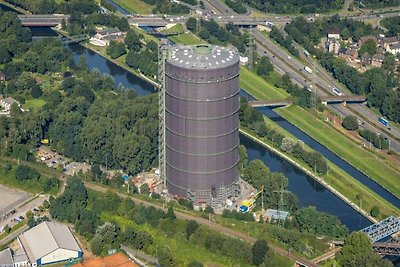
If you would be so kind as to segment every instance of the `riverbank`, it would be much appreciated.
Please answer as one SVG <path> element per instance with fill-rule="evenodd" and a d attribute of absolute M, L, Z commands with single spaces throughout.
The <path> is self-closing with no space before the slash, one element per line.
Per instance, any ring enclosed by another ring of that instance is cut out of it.
<path fill-rule="evenodd" d="M 14 5 L 7 2 L 3 0 L 0 0 L 0 4 L 1 4 L 10 8 L 11 9 L 13 9 L 23 14 L 29 15 L 30 13 L 30 12 Z"/>
<path fill-rule="evenodd" d="M 310 170 L 303 166 L 295 160 L 290 157 L 284 153 L 275 148 L 269 144 L 263 141 L 248 131 L 240 128 L 240 133 L 263 146 L 272 152 L 289 162 L 294 166 L 308 175 L 314 179 L 320 184 L 326 188 L 350 206 L 359 213 L 365 217 L 369 220 L 374 223 L 379 222 L 344 195 L 334 188 L 329 184 L 322 178 L 316 175 Z"/>
<path fill-rule="evenodd" d="M 308 134 L 339 157 L 344 159 L 359 171 L 363 173 L 398 198 L 400 194 L 400 184 L 396 180 L 399 176 L 398 170 L 382 155 L 364 148 L 359 144 L 352 140 L 327 122 L 323 122 L 315 115 L 299 107 L 293 106 L 285 108 L 281 108 L 277 110 L 277 113 L 297 127 Z"/>
<path fill-rule="evenodd" d="M 90 43 L 83 42 L 79 44 L 91 51 L 96 53 L 105 59 L 115 64 L 134 75 L 142 79 L 151 84 L 157 88 L 158 88 L 159 84 L 153 79 L 152 79 L 133 69 L 126 65 L 125 63 L 118 60 L 120 58 L 114 59 L 113 59 L 106 54 L 104 48 L 103 51 L 100 48 L 90 44 Z M 66 32 L 55 28 L 51 28 L 59 34 L 66 37 L 70 39 L 73 39 Z"/>

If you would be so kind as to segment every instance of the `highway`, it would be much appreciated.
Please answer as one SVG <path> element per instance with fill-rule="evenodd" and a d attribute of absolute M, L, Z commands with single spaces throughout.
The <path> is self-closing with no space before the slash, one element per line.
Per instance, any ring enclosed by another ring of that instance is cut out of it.
<path fill-rule="evenodd" d="M 318 75 L 315 68 L 316 64 L 310 65 L 314 70 L 312 74 L 310 74 L 303 69 L 305 65 L 290 56 L 271 40 L 265 37 L 262 33 L 257 30 L 252 30 L 252 33 L 256 41 L 257 51 L 262 55 L 267 56 L 276 67 L 276 68 L 285 72 L 299 85 L 308 87 L 312 86 L 318 97 L 324 97 L 332 94 L 332 88 L 336 87 L 340 88 L 335 80 L 328 75 L 322 67 L 318 67 Z M 364 104 L 355 104 L 350 107 L 346 107 L 340 103 L 336 105 L 330 105 L 327 107 L 344 117 L 348 115 L 354 115 L 354 109 L 357 113 L 356 116 L 360 118 L 364 123 L 361 127 L 374 132 L 382 132 L 390 141 L 390 145 L 392 150 L 399 153 L 400 151 L 400 142 L 394 138 L 387 135 L 381 130 L 376 130 L 376 126 L 382 127 L 377 123 L 372 123 L 371 120 L 366 118 L 372 113 Z M 325 75 L 329 77 L 328 81 L 325 77 L 321 77 L 321 73 L 325 73 Z M 393 134 L 399 130 L 392 127 Z M 373 116 L 377 116 L 374 113 Z M 301 52 L 305 49 L 299 51 Z"/>

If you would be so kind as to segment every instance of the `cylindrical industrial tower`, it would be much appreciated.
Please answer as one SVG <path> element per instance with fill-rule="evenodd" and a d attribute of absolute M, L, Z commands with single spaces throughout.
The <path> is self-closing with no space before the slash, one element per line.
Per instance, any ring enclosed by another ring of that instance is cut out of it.
<path fill-rule="evenodd" d="M 166 63 L 165 78 L 165 131 L 166 153 L 166 175 L 168 190 L 170 194 L 188 198 L 193 201 L 195 205 L 209 204 L 215 207 L 222 205 L 227 198 L 238 193 L 239 187 L 238 183 L 239 175 L 238 169 L 239 155 L 238 151 L 239 139 L 239 55 L 236 49 L 232 47 L 222 47 L 206 45 L 199 45 L 195 46 L 173 46 Z"/>

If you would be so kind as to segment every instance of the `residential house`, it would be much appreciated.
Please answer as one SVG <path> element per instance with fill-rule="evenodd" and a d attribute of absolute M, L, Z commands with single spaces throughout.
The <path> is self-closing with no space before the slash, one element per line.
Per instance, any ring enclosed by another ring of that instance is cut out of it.
<path fill-rule="evenodd" d="M 358 60 L 358 50 L 357 46 L 351 46 L 346 50 L 346 55 L 344 56 L 352 61 L 354 61 Z"/>
<path fill-rule="evenodd" d="M 17 104 L 18 106 L 20 105 L 18 101 L 10 97 L 4 98 L 2 97 L 4 96 L 0 96 L 0 107 L 2 107 L 5 112 L 10 111 L 11 107 L 13 104 Z"/>
<path fill-rule="evenodd" d="M 122 32 L 116 28 L 111 28 L 113 29 L 98 30 L 94 36 L 90 38 L 90 43 L 97 46 L 107 46 L 112 41 L 124 41 L 123 34 L 123 32 Z"/>
<path fill-rule="evenodd" d="M 361 64 L 365 66 L 365 65 L 369 65 L 371 64 L 372 56 L 370 54 L 366 53 L 364 53 L 363 55 L 362 53 L 361 60 Z"/>
<path fill-rule="evenodd" d="M 400 54 L 400 42 L 396 42 L 398 43 L 390 44 L 386 50 L 388 52 L 394 55 Z"/>
<path fill-rule="evenodd" d="M 381 67 L 383 62 L 385 58 L 384 54 L 380 53 L 376 53 L 376 54 L 372 56 L 371 61 L 371 65 L 374 67 Z"/>
<path fill-rule="evenodd" d="M 394 44 L 399 43 L 400 39 L 399 39 L 400 37 L 385 37 L 381 39 L 381 45 L 384 49 L 388 49 L 389 45 L 390 45 Z"/>
<path fill-rule="evenodd" d="M 330 39 L 334 39 L 339 40 L 340 38 L 340 33 L 339 29 L 335 28 L 331 28 L 333 29 L 329 29 L 327 32 L 327 37 L 328 41 Z"/>
<path fill-rule="evenodd" d="M 338 54 L 340 47 L 340 43 L 335 39 L 330 39 L 326 44 L 327 51 L 335 54 Z"/>
<path fill-rule="evenodd" d="M 373 40 L 377 45 L 378 43 L 378 38 L 376 36 L 368 35 L 369 36 L 364 36 L 360 38 L 358 42 L 358 46 L 361 47 L 365 42 L 369 40 Z"/>

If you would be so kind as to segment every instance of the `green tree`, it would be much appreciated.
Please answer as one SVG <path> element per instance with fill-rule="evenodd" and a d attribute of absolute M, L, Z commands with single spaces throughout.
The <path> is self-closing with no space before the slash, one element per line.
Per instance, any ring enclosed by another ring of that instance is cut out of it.
<path fill-rule="evenodd" d="M 371 216 L 375 218 L 379 217 L 380 213 L 380 210 L 378 206 L 373 206 L 370 211 Z"/>
<path fill-rule="evenodd" d="M 371 243 L 369 238 L 366 234 L 359 232 L 353 232 L 347 239 L 346 237 L 345 243 L 342 249 L 336 256 L 337 261 L 339 262 L 340 266 L 347 267 L 371 266 L 387 267 L 392 266 L 390 262 L 382 259 L 377 255 L 374 254 Z"/>
<path fill-rule="evenodd" d="M 371 39 L 370 39 L 363 43 L 359 51 L 359 55 L 364 55 L 362 54 L 367 53 L 371 55 L 377 54 L 376 53 L 377 49 L 377 45 L 375 41 Z"/>
<path fill-rule="evenodd" d="M 358 129 L 358 122 L 357 117 L 352 115 L 347 115 L 343 120 L 342 125 L 345 129 L 350 130 L 354 130 Z"/>
<path fill-rule="evenodd" d="M 171 267 L 175 266 L 175 264 L 174 260 L 171 255 L 170 249 L 168 248 L 158 248 L 157 250 L 158 260 L 160 265 L 164 267 Z"/>
<path fill-rule="evenodd" d="M 209 214 L 213 214 L 214 212 L 213 208 L 209 205 L 208 204 L 204 210 L 204 212 Z"/>
<path fill-rule="evenodd" d="M 267 254 L 269 250 L 269 247 L 267 241 L 263 239 L 258 239 L 254 244 L 252 248 L 252 264 L 258 266 L 265 262 L 265 257 Z"/>
<path fill-rule="evenodd" d="M 125 39 L 125 43 L 128 49 L 133 51 L 135 52 L 139 52 L 141 47 L 141 42 L 139 37 L 136 32 L 132 29 L 130 29 L 127 33 Z"/>
<path fill-rule="evenodd" d="M 186 227 L 186 238 L 188 239 L 190 238 L 192 234 L 194 234 L 197 229 L 199 226 L 197 222 L 192 220 L 191 220 L 187 222 Z"/>
<path fill-rule="evenodd" d="M 350 32 L 348 28 L 346 27 L 341 31 L 341 35 L 344 40 L 348 40 L 350 37 Z"/>
<path fill-rule="evenodd" d="M 167 211 L 166 216 L 165 216 L 167 219 L 174 220 L 176 219 L 176 216 L 174 212 L 173 207 L 169 207 Z"/>
<path fill-rule="evenodd" d="M 33 86 L 31 90 L 31 96 L 34 98 L 39 98 L 42 94 L 42 90 L 39 85 L 38 86 L 37 84 Z"/>
<path fill-rule="evenodd" d="M 113 59 L 117 58 L 125 54 L 126 54 L 126 47 L 124 43 L 120 43 L 115 41 L 111 41 L 109 45 L 106 50 L 106 53 Z"/>
<path fill-rule="evenodd" d="M 247 165 L 248 160 L 247 155 L 247 151 L 245 146 L 241 145 L 239 145 L 239 170 L 242 175 Z"/>
<path fill-rule="evenodd" d="M 145 183 L 141 185 L 140 188 L 140 193 L 144 195 L 149 195 L 150 193 L 150 191 L 149 187 L 147 183 Z"/>

